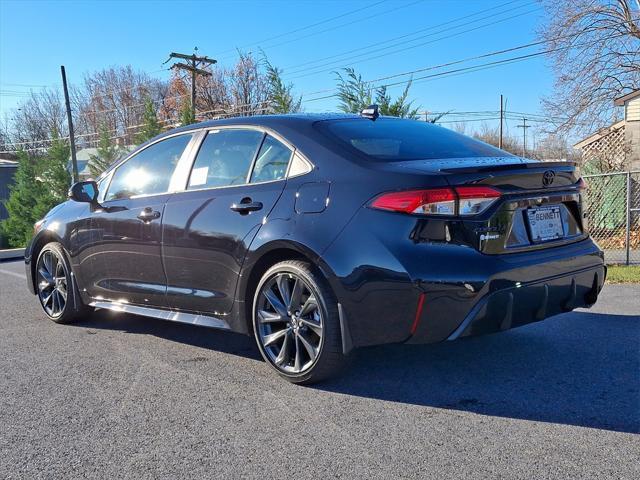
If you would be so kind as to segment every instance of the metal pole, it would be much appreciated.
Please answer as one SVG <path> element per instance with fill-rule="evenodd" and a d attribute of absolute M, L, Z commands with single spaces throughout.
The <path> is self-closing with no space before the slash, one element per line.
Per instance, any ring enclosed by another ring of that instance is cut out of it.
<path fill-rule="evenodd" d="M 626 265 L 630 265 L 630 239 L 631 217 L 631 172 L 629 171 L 626 175 L 626 234 L 625 243 L 626 241 Z"/>
<path fill-rule="evenodd" d="M 500 116 L 499 137 L 499 148 L 502 149 L 503 147 L 503 116 L 504 118 L 503 109 L 503 96 L 501 93 L 500 98 Z"/>
<path fill-rule="evenodd" d="M 526 129 L 531 127 L 526 124 L 526 119 L 527 118 L 523 117 L 523 122 L 521 125 L 517 125 L 517 128 L 522 128 L 523 130 L 523 141 L 522 156 L 525 157 L 526 155 Z"/>
<path fill-rule="evenodd" d="M 191 107 L 193 116 L 195 119 L 196 109 L 196 66 L 197 68 L 196 61 L 196 57 L 194 53 L 192 60 L 192 66 L 193 70 L 191 72 Z"/>
<path fill-rule="evenodd" d="M 527 127 L 526 122 L 526 118 L 523 117 L 523 157 L 526 157 L 526 141 L 527 137 L 526 132 Z"/>
<path fill-rule="evenodd" d="M 69 98 L 66 75 L 65 68 L 64 66 L 61 66 L 61 71 L 64 94 L 67 114 L 70 143 L 70 147 L 72 164 L 72 179 L 74 183 L 78 181 L 78 170 L 76 152 L 73 123 Z"/>

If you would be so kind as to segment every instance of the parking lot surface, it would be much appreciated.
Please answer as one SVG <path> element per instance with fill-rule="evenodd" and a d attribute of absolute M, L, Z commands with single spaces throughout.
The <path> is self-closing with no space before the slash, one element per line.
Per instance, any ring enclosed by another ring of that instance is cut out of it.
<path fill-rule="evenodd" d="M 0 478 L 354 478 L 640 478 L 640 286 L 634 285 L 606 286 L 598 305 L 504 333 L 435 345 L 418 346 L 398 345 L 364 349 L 355 355 L 350 369 L 338 380 L 312 387 L 293 386 L 278 378 L 263 362 L 251 338 L 224 332 L 101 311 L 83 322 L 68 327 L 45 320 L 36 299 L 26 291 L 22 262 L 0 262 Z"/>

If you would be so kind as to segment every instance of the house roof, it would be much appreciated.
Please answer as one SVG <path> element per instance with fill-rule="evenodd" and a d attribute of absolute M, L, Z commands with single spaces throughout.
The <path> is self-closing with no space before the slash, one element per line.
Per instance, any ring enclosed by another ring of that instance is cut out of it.
<path fill-rule="evenodd" d="M 640 89 L 637 89 L 623 96 L 619 97 L 614 100 L 614 105 L 617 106 L 623 106 L 626 102 L 635 98 L 640 97 Z"/>
<path fill-rule="evenodd" d="M 626 121 L 622 120 L 607 127 L 602 128 L 597 132 L 593 134 L 574 144 L 574 148 L 582 149 L 584 147 L 606 136 L 612 132 L 624 127 Z"/>

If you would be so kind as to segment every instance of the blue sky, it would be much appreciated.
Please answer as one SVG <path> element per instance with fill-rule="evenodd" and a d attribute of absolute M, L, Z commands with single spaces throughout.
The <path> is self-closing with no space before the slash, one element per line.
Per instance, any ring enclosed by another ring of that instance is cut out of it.
<path fill-rule="evenodd" d="M 162 65 L 171 51 L 190 53 L 196 45 L 200 54 L 218 59 L 221 65 L 231 66 L 235 59 L 235 48 L 256 52 L 261 46 L 272 63 L 284 69 L 284 76 L 292 81 L 305 100 L 303 107 L 308 111 L 336 110 L 336 99 L 308 100 L 325 95 L 311 93 L 335 87 L 335 70 L 342 66 L 353 66 L 366 79 L 374 79 L 467 58 L 536 41 L 535 33 L 544 15 L 538 2 L 531 0 L 346 0 L 183 1 L 24 1 L 0 0 L 0 115 L 10 114 L 23 97 L 19 94 L 44 85 L 60 88 L 59 66 L 64 63 L 70 83 L 80 82 L 84 73 L 115 65 L 130 65 L 159 77 L 169 77 Z M 551 72 L 543 56 L 524 61 L 473 72 L 415 81 L 410 94 L 417 104 L 430 111 L 481 111 L 498 109 L 501 92 L 507 98 L 509 111 L 540 112 L 540 98 L 550 93 L 553 83 Z M 415 74 L 417 77 L 536 52 L 539 46 L 506 54 Z M 396 77 L 385 82 L 403 81 L 409 77 Z M 401 92 L 402 85 L 390 89 L 394 94 Z M 508 123 L 514 134 L 516 121 Z"/>

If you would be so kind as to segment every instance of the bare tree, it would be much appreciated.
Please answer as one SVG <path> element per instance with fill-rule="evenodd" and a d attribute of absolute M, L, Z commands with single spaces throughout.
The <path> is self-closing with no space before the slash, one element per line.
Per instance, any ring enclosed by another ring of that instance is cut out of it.
<path fill-rule="evenodd" d="M 110 132 L 111 140 L 117 139 L 129 144 L 134 143 L 146 122 L 144 116 L 150 101 L 162 128 L 172 127 L 178 122 L 190 95 L 190 82 L 177 74 L 169 81 L 160 80 L 129 66 L 116 66 L 85 75 L 83 81 L 70 87 L 74 125 L 76 133 L 76 144 L 80 147 L 97 145 L 100 133 Z M 217 67 L 207 67 L 212 75 L 198 78 L 196 111 L 199 119 L 233 115 L 251 115 L 268 112 L 272 94 L 267 73 L 260 62 L 251 54 L 240 52 L 238 61 L 232 69 Z M 18 144 L 28 150 L 45 149 L 49 146 L 54 131 L 64 138 L 68 135 L 65 107 L 61 92 L 57 89 L 44 89 L 33 93 L 19 106 L 12 119 L 7 121 L 0 139 L 4 150 L 16 150 Z"/>
<path fill-rule="evenodd" d="M 483 122 L 481 125 L 479 130 L 473 133 L 473 137 L 484 142 L 497 147 L 499 144 L 499 136 L 500 136 L 498 127 L 492 127 L 488 124 Z M 515 155 L 522 155 L 522 144 L 516 139 L 508 135 L 503 135 L 502 149 Z"/>
<path fill-rule="evenodd" d="M 614 99 L 640 87 L 640 6 L 636 0 L 541 0 L 546 10 L 547 23 L 540 32 L 541 38 L 546 41 L 556 78 L 554 94 L 542 101 L 548 115 L 558 122 L 556 130 L 562 132 L 573 130 L 579 133 L 592 132 L 612 122 L 615 114 L 613 104 Z"/>
<path fill-rule="evenodd" d="M 537 144 L 535 148 L 531 153 L 532 157 L 543 160 L 566 160 L 577 161 L 581 158 L 579 154 L 569 143 L 566 136 L 558 134 L 551 133 L 545 135 Z"/>
<path fill-rule="evenodd" d="M 32 92 L 30 97 L 25 100 L 15 112 L 11 128 L 12 133 L 11 138 L 12 142 L 17 143 L 42 141 L 31 146 L 44 148 L 49 146 L 45 140 L 50 138 L 54 131 L 63 136 L 67 136 L 67 122 L 63 99 L 60 91 L 52 89 L 45 89 L 37 92 Z"/>
<path fill-rule="evenodd" d="M 125 142 L 132 142 L 138 127 L 142 122 L 146 100 L 151 99 L 157 108 L 165 101 L 168 89 L 165 83 L 142 72 L 134 70 L 130 65 L 123 67 L 113 67 L 86 75 L 82 86 L 74 96 L 78 113 L 78 126 L 79 130 L 93 133 L 98 132 L 100 128 L 106 125 L 112 132 L 114 136 L 124 137 Z"/>
<path fill-rule="evenodd" d="M 210 76 L 197 78 L 196 91 L 196 113 L 197 119 L 208 119 L 231 115 L 247 116 L 267 112 L 270 96 L 270 89 L 267 73 L 263 72 L 261 63 L 256 60 L 252 54 L 239 52 L 238 61 L 232 69 L 223 68 L 217 65 L 201 67 L 210 72 Z M 189 79 L 175 73 L 168 86 L 169 93 L 168 98 L 159 112 L 162 118 L 178 118 L 190 91 Z"/>
<path fill-rule="evenodd" d="M 268 82 L 265 76 L 260 70 L 260 66 L 258 62 L 251 53 L 245 53 L 239 52 L 239 58 L 229 79 L 228 83 L 235 114 L 241 116 L 252 115 L 265 112 L 268 106 L 269 90 Z"/>
<path fill-rule="evenodd" d="M 467 134 L 467 123 L 463 121 L 459 122 L 454 122 L 450 128 L 458 133 L 465 135 Z"/>
<path fill-rule="evenodd" d="M 202 82 L 198 86 L 198 102 L 199 110 L 205 118 L 213 118 L 222 113 L 231 112 L 231 108 L 232 100 L 229 86 L 228 84 L 230 75 L 228 70 L 220 67 L 211 68 L 212 75 L 207 77 L 201 78 Z"/>

